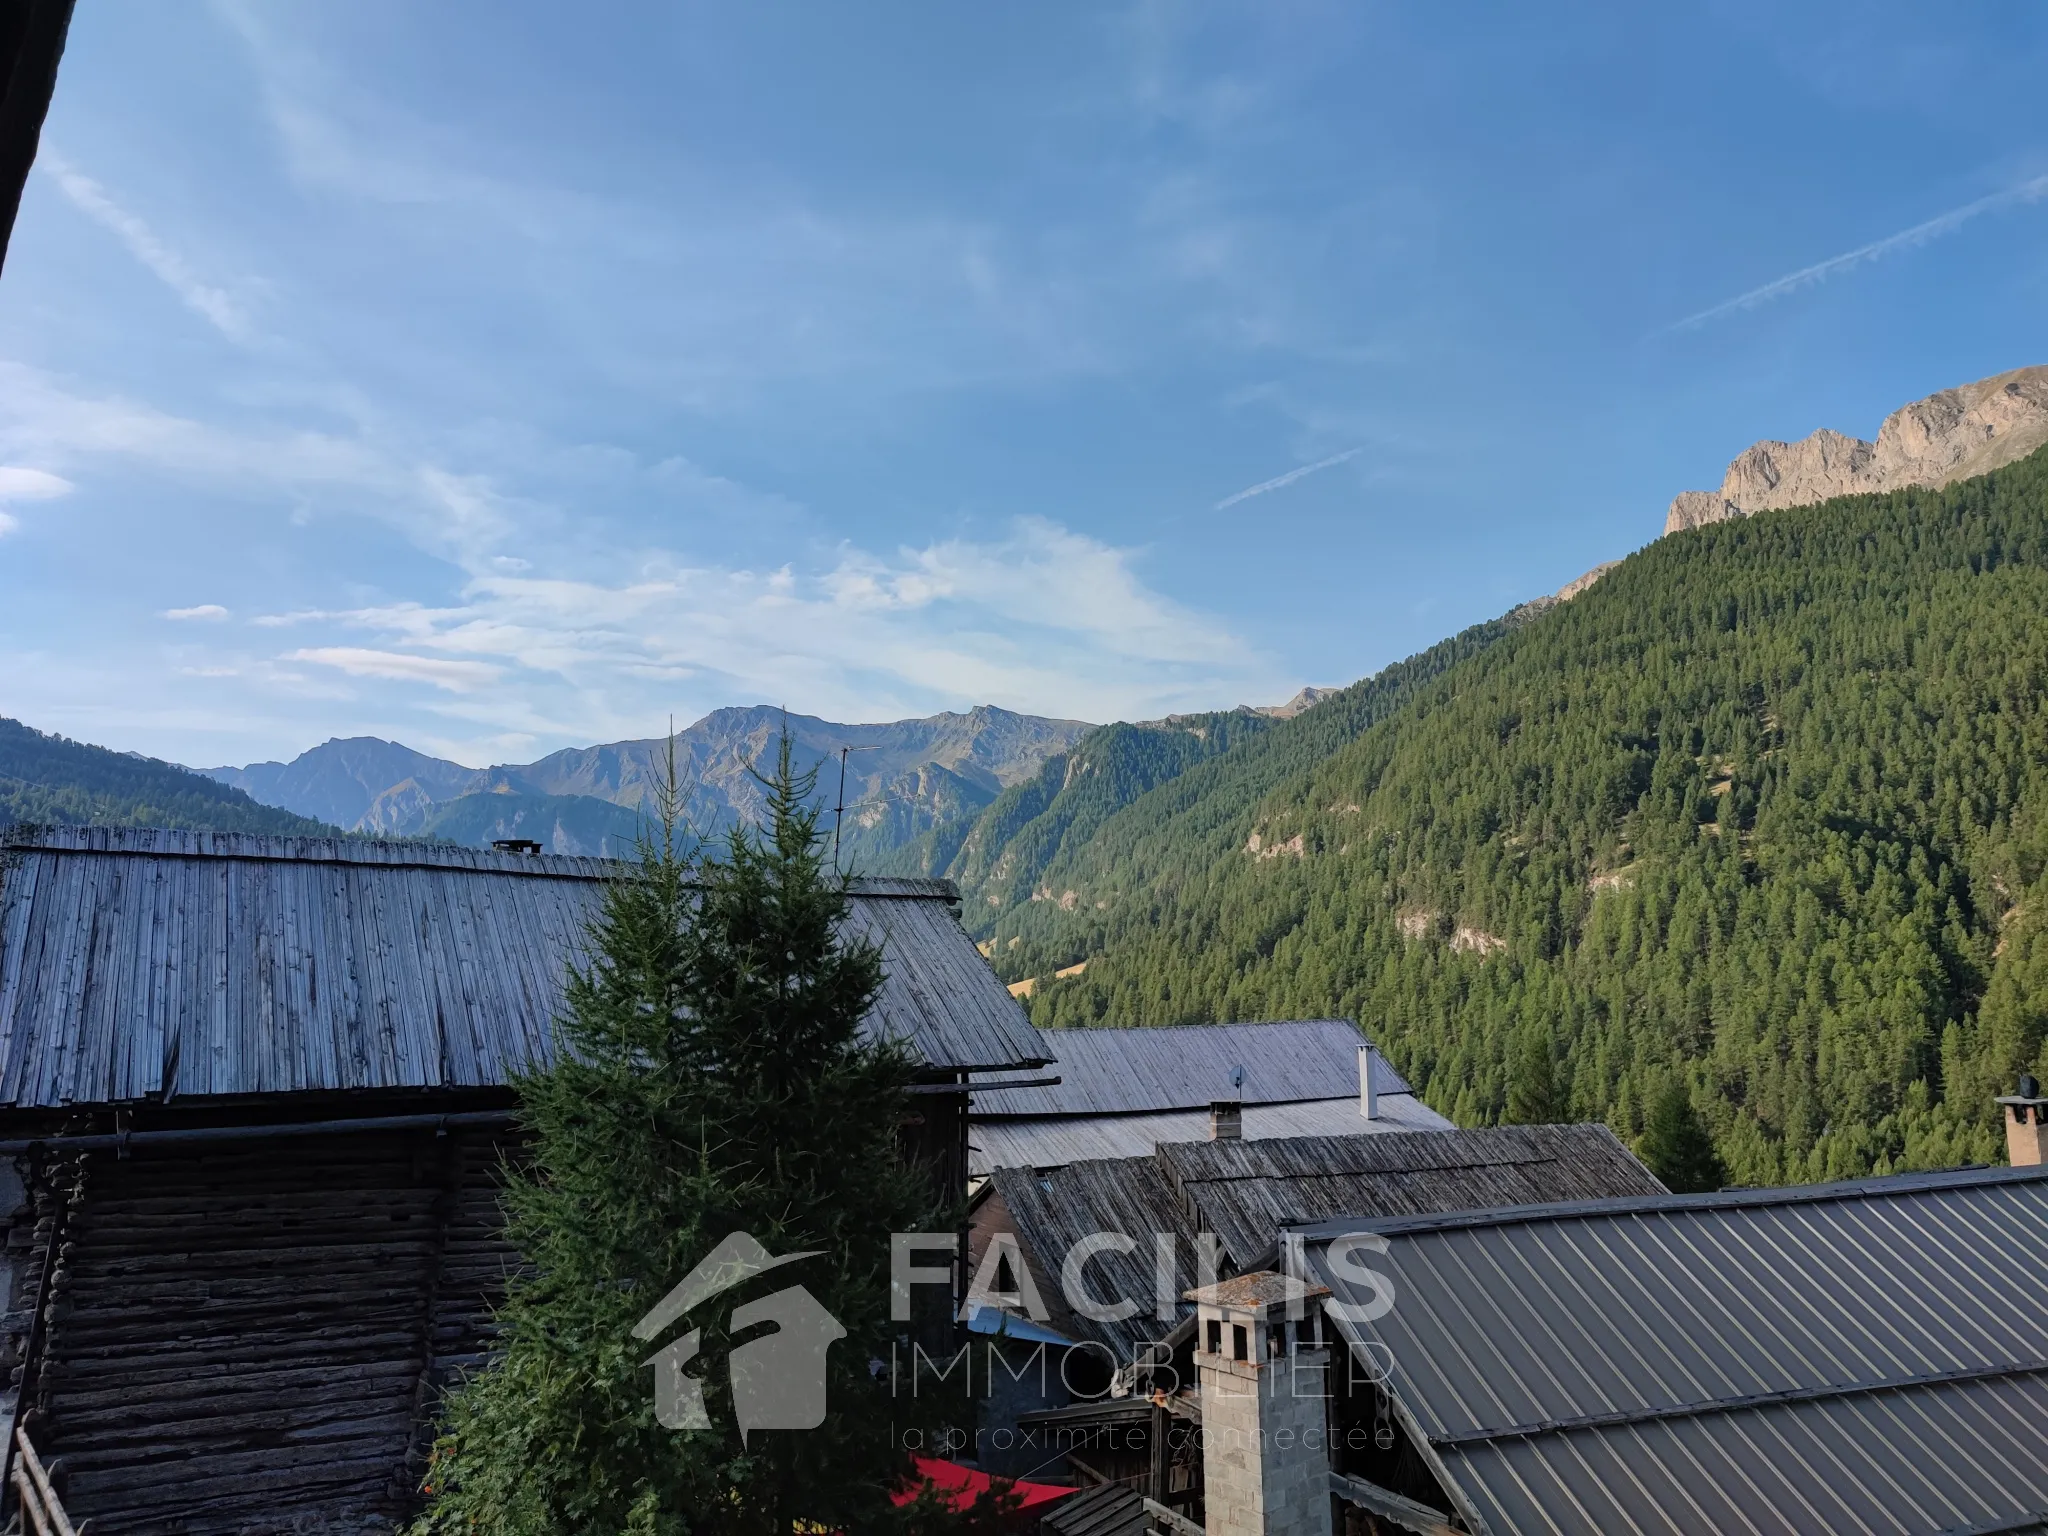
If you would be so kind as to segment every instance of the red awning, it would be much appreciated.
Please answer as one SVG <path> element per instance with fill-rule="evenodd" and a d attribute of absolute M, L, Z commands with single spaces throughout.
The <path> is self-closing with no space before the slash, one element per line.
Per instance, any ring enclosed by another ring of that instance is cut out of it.
<path fill-rule="evenodd" d="M 931 1458 L 913 1457 L 919 1481 L 948 1493 L 951 1505 L 964 1510 L 998 1481 L 989 1474 L 951 1462 Z M 1001 1480 L 1018 1497 L 1020 1509 L 1029 1509 L 1077 1492 L 1073 1487 Z M 919 1489 L 914 1486 L 895 1495 L 894 1502 L 901 1506 L 916 1498 Z"/>

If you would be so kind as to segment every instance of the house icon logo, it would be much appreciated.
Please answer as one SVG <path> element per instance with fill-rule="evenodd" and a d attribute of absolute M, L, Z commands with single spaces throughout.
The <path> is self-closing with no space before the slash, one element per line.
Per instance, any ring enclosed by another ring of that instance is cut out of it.
<path fill-rule="evenodd" d="M 827 1350 L 847 1331 L 803 1285 L 794 1285 L 732 1309 L 728 1329 L 734 1334 L 760 1323 L 776 1323 L 777 1331 L 738 1345 L 729 1354 L 729 1377 L 743 1445 L 753 1429 L 796 1430 L 817 1428 L 825 1419 Z M 747 1233 L 735 1232 L 718 1245 L 633 1328 L 633 1337 L 651 1342 L 698 1306 L 762 1273 L 820 1254 L 818 1249 L 774 1257 Z M 711 1428 L 701 1381 L 683 1372 L 701 1348 L 701 1329 L 694 1328 L 642 1362 L 655 1371 L 656 1418 L 663 1427 L 680 1430 Z"/>

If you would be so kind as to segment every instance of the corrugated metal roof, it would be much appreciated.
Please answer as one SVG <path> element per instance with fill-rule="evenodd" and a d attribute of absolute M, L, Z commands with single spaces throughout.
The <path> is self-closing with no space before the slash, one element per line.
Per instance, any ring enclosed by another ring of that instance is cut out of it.
<path fill-rule="evenodd" d="M 1369 1043 L 1355 1024 L 1342 1018 L 1277 1022 L 1107 1029 L 1061 1029 L 1045 1033 L 1049 1048 L 1059 1062 L 1060 1085 L 1005 1094 L 988 1111 L 1005 1116 L 1120 1114 L 1206 1108 L 1212 1101 L 1239 1097 L 1247 1105 L 1330 1099 L 1359 1093 L 1357 1049 Z M 1381 1094 L 1409 1093 L 1409 1085 L 1374 1051 L 1374 1084 Z M 1232 1086 L 1231 1073 L 1238 1066 L 1246 1072 L 1241 1093 Z"/>
<path fill-rule="evenodd" d="M 500 1085 L 518 1064 L 547 1058 L 567 964 L 580 954 L 605 881 L 625 866 L 589 858 L 525 856 L 430 845 L 143 830 L 63 828 L 16 836 L 0 854 L 0 1105 L 112 1104 L 156 1097 Z M 886 976 L 872 1027 L 910 1042 L 934 1070 L 1036 1067 L 1048 1058 L 1037 1034 L 957 923 L 949 881 L 870 880 L 856 884 L 848 928 L 884 945 Z"/>
<path fill-rule="evenodd" d="M 1442 1463 L 1469 1519 L 1494 1532 L 1991 1532 L 2048 1525 L 2048 1295 L 2040 1256 L 2048 1250 L 2048 1170 L 1981 1170 L 1834 1185 L 1355 1224 L 1382 1233 L 1389 1247 L 1367 1261 L 1393 1281 L 1393 1309 L 1371 1324 L 1339 1323 L 1355 1341 L 1391 1353 L 1395 1397 Z M 1311 1231 L 1311 1263 L 1343 1300 L 1365 1300 L 1349 1272 L 1327 1260 L 1328 1225 Z"/>
<path fill-rule="evenodd" d="M 975 1095 L 970 1128 L 970 1172 L 979 1175 L 998 1167 L 1050 1168 L 1081 1160 L 1144 1156 L 1160 1145 L 1206 1139 L 1210 1129 L 1207 1109 L 1128 1115 L 1068 1115 L 1025 1118 L 983 1113 L 982 1105 L 1006 1105 L 1011 1094 Z M 1380 1095 L 1376 1120 L 1364 1120 L 1356 1092 L 1347 1097 L 1246 1107 L 1243 1116 L 1243 1137 L 1249 1141 L 1280 1137 L 1364 1135 L 1454 1129 L 1453 1123 L 1407 1092 Z M 1059 1049 L 1066 1032 L 1047 1032 L 1048 1048 Z"/>
<path fill-rule="evenodd" d="M 1153 1297 L 1154 1233 L 1175 1236 L 1176 1296 L 1197 1284 L 1197 1235 L 1212 1232 L 1223 1243 L 1225 1273 L 1253 1264 L 1271 1248 L 1281 1228 L 1336 1214 L 1363 1217 L 1465 1209 L 1500 1203 L 1503 1196 L 1588 1198 L 1660 1192 L 1661 1186 L 1603 1125 L 1572 1125 L 1282 1139 L 1252 1143 L 1206 1142 L 1161 1146 L 1153 1156 L 1077 1163 L 1043 1172 L 1001 1168 L 990 1177 L 1048 1301 L 1057 1304 L 1060 1265 L 1076 1241 L 1098 1231 L 1125 1233 L 1138 1243 L 1133 1253 L 1101 1252 L 1088 1270 L 1101 1296 Z M 1134 1318 L 1102 1324 L 1058 1312 L 1061 1330 L 1104 1341 L 1127 1361 L 1136 1346 L 1170 1331 L 1147 1310 Z"/>

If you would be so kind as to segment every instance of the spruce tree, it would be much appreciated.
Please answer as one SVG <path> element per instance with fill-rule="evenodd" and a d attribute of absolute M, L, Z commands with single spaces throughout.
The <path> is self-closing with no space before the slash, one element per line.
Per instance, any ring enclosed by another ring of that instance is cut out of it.
<path fill-rule="evenodd" d="M 1560 1114 L 1552 1043 L 1548 1030 L 1532 1025 L 1524 1030 L 1510 1063 L 1504 1122 L 1510 1124 L 1545 1124 L 1554 1122 Z"/>
<path fill-rule="evenodd" d="M 810 774 L 795 773 L 786 737 L 766 788 L 766 826 L 734 831 L 720 849 L 678 852 L 672 764 L 659 835 L 644 841 L 636 869 L 609 887 L 589 937 L 590 964 L 571 973 L 555 1063 L 517 1082 L 531 1158 L 507 1173 L 508 1228 L 529 1266 L 508 1288 L 496 1360 L 452 1395 L 432 1464 L 423 1533 L 787 1536 L 794 1529 L 870 1532 L 898 1521 L 888 1495 L 910 1464 L 896 1444 L 889 1379 L 869 1363 L 890 1358 L 889 1233 L 950 1226 L 921 1174 L 905 1165 L 897 1143 L 913 1062 L 901 1047 L 864 1040 L 860 1029 L 882 983 L 878 948 L 840 937 L 846 882 L 823 862 Z M 847 1331 L 828 1348 L 827 1418 L 817 1429 L 739 1431 L 726 1366 L 731 1306 L 800 1282 Z M 819 1251 L 694 1312 L 668 1330 L 703 1329 L 695 1363 L 711 1428 L 676 1430 L 658 1425 L 651 1354 L 668 1339 L 636 1339 L 634 1325 L 732 1233 L 747 1233 L 772 1255 Z"/>
<path fill-rule="evenodd" d="M 1643 1162 L 1674 1193 L 1706 1192 L 1721 1189 L 1727 1181 L 1726 1169 L 1683 1083 L 1675 1080 L 1667 1084 L 1653 1104 L 1640 1145 Z"/>

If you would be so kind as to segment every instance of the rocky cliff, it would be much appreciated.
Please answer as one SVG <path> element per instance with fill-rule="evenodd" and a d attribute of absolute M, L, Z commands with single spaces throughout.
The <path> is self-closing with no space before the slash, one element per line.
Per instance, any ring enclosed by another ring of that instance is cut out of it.
<path fill-rule="evenodd" d="M 1675 498 L 1666 517 L 1666 534 L 1767 510 L 1816 503 L 1839 495 L 1911 487 L 1936 488 L 2010 464 L 2048 443 L 2048 366 L 2020 369 L 1937 394 L 1905 406 L 1885 419 L 1874 443 L 1823 429 L 1795 443 L 1764 441 L 1753 445 L 1732 462 L 1718 492 L 1687 491 Z"/>

